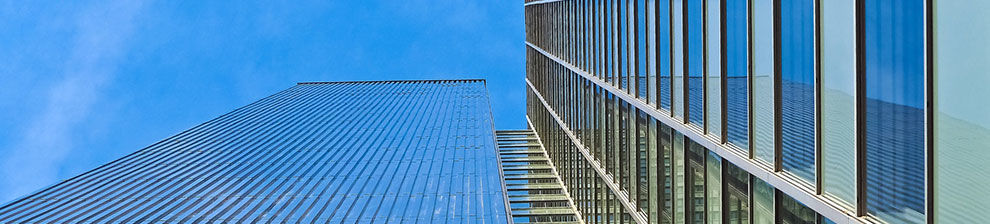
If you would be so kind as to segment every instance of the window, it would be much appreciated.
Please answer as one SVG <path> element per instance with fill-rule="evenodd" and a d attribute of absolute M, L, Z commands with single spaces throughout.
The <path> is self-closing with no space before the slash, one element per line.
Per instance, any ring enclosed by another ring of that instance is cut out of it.
<path fill-rule="evenodd" d="M 984 166 L 990 159 L 990 121 L 987 116 L 990 106 L 986 103 L 972 101 L 976 99 L 984 100 L 990 98 L 990 73 L 990 63 L 990 51 L 984 43 L 990 33 L 989 20 L 985 13 L 990 7 L 990 2 L 971 0 L 967 1 L 939 1 L 936 10 L 936 46 L 935 59 L 938 64 L 935 74 L 935 97 L 934 126 L 936 135 L 935 146 L 935 194 L 939 196 L 935 198 L 935 223 L 980 223 L 990 219 L 990 196 L 985 192 L 990 192 L 990 173 Z"/>
<path fill-rule="evenodd" d="M 731 224 L 749 224 L 750 205 L 749 183 L 750 177 L 749 173 L 724 160 L 723 165 L 724 183 L 723 192 L 726 198 L 723 208 L 727 213 L 725 222 Z"/>
<path fill-rule="evenodd" d="M 774 163 L 774 113 L 774 50 L 773 9 L 772 0 L 752 0 L 753 13 L 752 24 L 753 34 L 752 62 L 753 72 L 752 76 L 753 96 L 752 106 L 754 110 L 753 119 L 753 146 L 755 153 L 754 157 L 765 162 Z"/>
<path fill-rule="evenodd" d="M 864 2 L 864 40 L 865 80 L 866 168 L 866 183 L 867 211 L 889 222 L 912 223 L 923 223 L 925 207 L 924 112 L 924 6 L 923 1 L 911 0 L 873 0 Z"/>
<path fill-rule="evenodd" d="M 855 6 L 855 0 L 830 0 L 821 2 L 821 13 L 822 33 L 829 34 L 821 36 L 822 44 L 821 73 L 821 120 L 822 173 L 824 192 L 835 196 L 852 205 L 855 201 L 856 182 L 855 175 L 855 147 L 856 143 L 855 120 L 856 65 Z"/>
<path fill-rule="evenodd" d="M 815 6 L 814 0 L 792 0 L 790 1 L 779 1 L 780 7 L 780 28 L 779 32 L 781 52 L 780 76 L 781 120 L 780 126 L 781 132 L 782 168 L 793 173 L 811 183 L 815 183 L 815 86 Z"/>
<path fill-rule="evenodd" d="M 749 67 L 748 6 L 748 0 L 725 0 L 725 13 L 726 51 L 725 55 L 726 65 L 726 124 L 727 134 L 726 138 L 728 142 L 745 150 L 749 147 L 749 72 Z"/>
<path fill-rule="evenodd" d="M 705 78 L 706 82 L 705 87 L 705 106 L 707 111 L 705 124 L 708 135 L 721 136 L 722 125 L 721 120 L 722 100 L 721 85 L 722 68 L 721 51 L 722 46 L 721 25 L 721 0 L 706 0 L 706 4 L 707 28 L 706 27 L 707 36 L 705 37 L 706 45 L 706 57 L 707 62 L 706 67 Z"/>
<path fill-rule="evenodd" d="M 703 4 L 704 0 L 686 0 L 686 4 L 687 14 L 685 15 L 686 25 L 684 29 L 687 41 L 685 47 L 686 55 L 684 60 L 686 60 L 686 67 L 685 72 L 687 80 L 685 83 L 687 89 L 688 105 L 686 112 L 688 121 L 700 127 L 704 126 L 704 94 L 704 46 L 704 13 Z"/>

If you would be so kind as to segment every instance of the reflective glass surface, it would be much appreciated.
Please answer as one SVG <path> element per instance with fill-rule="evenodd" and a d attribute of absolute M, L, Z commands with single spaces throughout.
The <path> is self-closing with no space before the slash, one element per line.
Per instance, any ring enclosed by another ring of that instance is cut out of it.
<path fill-rule="evenodd" d="M 722 46 L 721 25 L 721 0 L 706 0 L 706 48 L 707 48 L 705 57 L 707 61 L 705 77 L 706 82 L 705 87 L 705 107 L 707 112 L 705 125 L 707 130 L 707 134 L 717 136 L 721 136 L 722 125 L 721 121 L 722 103 L 721 83 L 722 69 L 722 61 L 721 50 Z"/>
<path fill-rule="evenodd" d="M 671 56 L 672 52 L 671 45 L 671 0 L 659 0 L 656 6 L 657 10 L 656 17 L 656 21 L 658 29 L 657 33 L 657 48 L 659 76 L 658 85 L 658 91 L 660 108 L 670 110 L 671 104 L 671 91 L 672 79 Z"/>
<path fill-rule="evenodd" d="M 865 2 L 864 16 L 865 60 L 866 114 L 867 210 L 882 219 L 897 223 L 919 223 L 924 221 L 925 202 L 924 117 L 924 1 L 912 0 L 873 0 Z"/>
<path fill-rule="evenodd" d="M 789 196 L 778 191 L 777 192 L 777 200 L 776 211 L 777 223 L 784 224 L 802 224 L 815 223 L 817 218 L 817 213 Z"/>
<path fill-rule="evenodd" d="M 750 174 L 731 163 L 723 162 L 725 187 L 723 189 L 726 199 L 723 208 L 727 213 L 725 223 L 732 224 L 750 224 Z"/>
<path fill-rule="evenodd" d="M 704 117 L 704 71 L 704 52 L 705 48 L 704 43 L 704 11 L 703 6 L 704 0 L 686 0 L 686 8 L 687 12 L 685 16 L 686 21 L 685 32 L 687 40 L 686 53 L 685 59 L 687 63 L 686 72 L 687 80 L 685 84 L 688 92 L 688 105 L 687 112 L 688 116 L 687 120 L 699 127 L 703 127 Z"/>
<path fill-rule="evenodd" d="M 395 222 L 504 223 L 508 221 L 504 195 L 495 148 L 489 99 L 483 80 L 460 81 L 431 81 L 303 83 L 228 113 L 81 175 L 57 184 L 0 208 L 0 223 L 140 223 L 159 222 L 178 223 L 287 222 Z"/>
<path fill-rule="evenodd" d="M 751 176 L 753 200 L 752 202 L 754 210 L 753 211 L 753 224 L 771 224 L 775 223 L 774 202 L 774 198 L 775 190 L 772 186 L 758 178 Z"/>
<path fill-rule="evenodd" d="M 935 119 L 935 191 L 935 213 L 936 223 L 978 223 L 990 220 L 990 194 L 990 170 L 985 167 L 990 158 L 990 105 L 984 102 L 990 97 L 990 62 L 990 45 L 983 44 L 990 35 L 990 18 L 985 14 L 990 8 L 990 1 L 966 0 L 964 1 L 939 1 L 936 10 L 936 46 L 935 59 L 938 64 L 935 74 Z"/>
<path fill-rule="evenodd" d="M 815 143 L 815 22 L 815 0 L 793 0 L 791 1 L 780 1 L 780 34 L 781 58 L 787 60 L 781 60 L 780 88 L 781 110 L 781 135 L 782 165 L 783 169 L 792 172 L 810 183 L 814 183 Z"/>
<path fill-rule="evenodd" d="M 754 157 L 769 163 L 774 163 L 774 80 L 774 47 L 773 12 L 773 0 L 752 0 L 752 29 L 753 45 L 758 47 L 753 48 L 752 62 L 753 72 L 752 76 L 753 92 L 752 107 L 754 111 L 752 123 L 753 133 L 753 146 L 755 153 Z"/>
<path fill-rule="evenodd" d="M 671 8 L 672 16 L 672 33 L 672 67 L 673 71 L 672 88 L 673 88 L 672 113 L 675 118 L 683 118 L 685 109 L 685 92 L 684 88 L 685 68 L 685 51 L 684 42 L 685 38 L 684 31 L 684 5 L 682 0 L 673 0 Z"/>
<path fill-rule="evenodd" d="M 722 161 L 721 157 L 713 152 L 705 150 L 707 151 L 706 165 L 707 185 L 707 205 L 708 223 L 722 223 L 722 171 L 721 167 Z"/>
<path fill-rule="evenodd" d="M 748 0 L 725 0 L 725 10 L 726 54 L 726 109 L 727 118 L 726 123 L 727 134 L 726 138 L 728 142 L 745 150 L 749 149 L 749 63 Z"/>
<path fill-rule="evenodd" d="M 849 205 L 855 203 L 856 186 L 855 177 L 856 118 L 855 114 L 856 72 L 855 0 L 830 0 L 821 2 L 821 22 L 822 32 L 830 34 L 821 36 L 822 46 L 821 71 L 821 125 L 822 169 L 823 187 L 825 192 L 833 195 L 845 201 Z"/>

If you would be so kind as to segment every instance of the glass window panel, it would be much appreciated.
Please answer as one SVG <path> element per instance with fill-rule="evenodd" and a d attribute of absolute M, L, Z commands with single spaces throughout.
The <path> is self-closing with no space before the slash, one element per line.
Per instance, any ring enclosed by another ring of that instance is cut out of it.
<path fill-rule="evenodd" d="M 990 83 L 990 63 L 990 45 L 973 43 L 985 43 L 990 34 L 990 18 L 985 15 L 990 8 L 990 1 L 969 0 L 967 1 L 939 1 L 936 9 L 936 46 L 935 59 L 938 64 L 935 77 L 935 142 L 936 163 L 935 174 L 935 211 L 936 223 L 980 223 L 990 219 L 990 193 L 990 171 L 985 167 L 990 158 L 990 105 L 979 100 L 990 99 L 990 88 L 986 88 Z"/>
<path fill-rule="evenodd" d="M 660 143 L 658 138 L 658 121 L 647 115 L 648 121 L 648 131 L 647 135 L 648 139 L 648 157 L 647 161 L 648 175 L 648 179 L 646 182 L 649 188 L 649 194 L 647 197 L 648 209 L 645 209 L 651 223 L 656 223 L 660 221 L 661 207 L 659 205 L 662 201 L 663 195 L 661 194 L 662 188 L 660 185 L 662 178 L 662 170 L 660 170 L 662 167 L 662 146 L 659 146 Z"/>
<path fill-rule="evenodd" d="M 617 172 L 620 185 L 623 189 L 628 191 L 631 186 L 629 185 L 630 181 L 629 169 L 630 165 L 629 155 L 631 146 L 629 143 L 630 132 L 629 117 L 630 113 L 628 108 L 629 104 L 625 103 L 624 101 L 620 101 L 619 108 L 620 108 L 619 127 L 618 131 L 619 137 L 618 157 L 616 158 L 618 163 Z"/>
<path fill-rule="evenodd" d="M 685 209 L 686 205 L 685 190 L 685 159 L 684 155 L 685 147 L 685 139 L 683 135 L 677 131 L 673 131 L 673 166 L 674 198 L 674 220 L 679 223 L 685 222 Z"/>
<path fill-rule="evenodd" d="M 673 212 L 673 154 L 672 129 L 666 125 L 658 122 L 659 130 L 658 137 L 661 153 L 659 160 L 663 163 L 659 172 L 661 176 L 661 199 L 660 201 L 663 205 L 662 215 L 661 216 L 663 221 L 670 222 Z"/>
<path fill-rule="evenodd" d="M 786 224 L 798 224 L 815 223 L 817 217 L 817 213 L 791 197 L 777 190 L 777 207 L 776 214 L 778 221 L 777 223 Z"/>
<path fill-rule="evenodd" d="M 685 31 L 687 36 L 686 56 L 687 66 L 686 70 L 687 78 L 687 83 L 685 83 L 688 93 L 689 107 L 687 108 L 688 120 L 702 128 L 704 120 L 704 113 L 703 109 L 704 103 L 703 96 L 704 61 L 704 21 L 703 0 L 687 0 L 686 3 L 687 10 Z"/>
<path fill-rule="evenodd" d="M 671 7 L 672 17 L 672 46 L 672 66 L 673 72 L 672 86 L 673 90 L 672 95 L 672 113 L 675 118 L 682 118 L 684 113 L 684 62 L 684 38 L 683 33 L 684 29 L 683 18 L 683 1 L 678 0 L 674 0 Z"/>
<path fill-rule="evenodd" d="M 708 223 L 714 223 L 712 224 L 722 223 L 722 189 L 721 166 L 722 162 L 721 157 L 713 152 L 705 150 L 707 151 L 706 165 L 707 167 L 706 171 L 707 179 L 707 205 Z"/>
<path fill-rule="evenodd" d="M 809 182 L 814 183 L 815 167 L 815 125 L 815 82 L 815 5 L 814 0 L 792 0 L 790 1 L 780 1 L 780 23 L 781 69 L 780 80 L 781 90 L 781 133 L 782 167 Z"/>
<path fill-rule="evenodd" d="M 648 89 L 647 74 L 652 74 L 647 72 L 648 64 L 648 59 L 650 59 L 647 54 L 647 42 L 648 38 L 647 35 L 648 31 L 647 27 L 646 0 L 635 0 L 636 6 L 635 5 L 636 17 L 635 19 L 636 23 L 636 41 L 637 45 L 636 49 L 637 59 L 637 67 L 635 75 L 636 79 L 637 96 L 647 102 L 649 102 L 648 98 L 654 98 L 647 93 Z"/>
<path fill-rule="evenodd" d="M 754 111 L 753 122 L 754 133 L 753 140 L 753 147 L 755 151 L 755 158 L 771 163 L 774 163 L 774 84 L 773 21 L 773 0 L 752 0 L 753 16 L 752 20 L 753 38 L 753 75 L 752 79 L 753 87 L 753 106 Z"/>
<path fill-rule="evenodd" d="M 774 193 L 775 189 L 769 184 L 758 178 L 752 177 L 753 208 L 754 206 L 753 215 L 753 224 L 771 224 L 775 222 L 774 209 Z"/>
<path fill-rule="evenodd" d="M 636 131 L 638 144 L 636 153 L 637 163 L 636 169 L 637 185 L 636 189 L 637 195 L 636 197 L 637 207 L 644 211 L 650 211 L 649 202 L 650 195 L 649 166 L 651 161 L 649 155 L 649 151 L 650 147 L 649 142 L 649 138 L 647 119 L 648 115 L 644 111 L 637 110 L 637 127 Z"/>
<path fill-rule="evenodd" d="M 821 108 L 821 140 L 823 161 L 822 174 L 824 191 L 844 200 L 851 205 L 855 200 L 856 185 L 855 180 L 855 144 L 856 139 L 855 126 L 855 83 L 856 73 L 855 0 L 830 0 L 820 1 L 821 13 L 822 33 L 829 34 L 821 36 L 822 43 Z"/>
<path fill-rule="evenodd" d="M 632 93 L 629 87 L 629 76 L 631 73 L 632 58 L 630 52 L 633 48 L 629 46 L 635 46 L 631 44 L 631 31 L 628 17 L 629 11 L 627 5 L 630 0 L 616 0 L 616 6 L 618 45 L 617 49 L 618 59 L 617 63 L 619 67 L 617 74 L 617 83 L 618 87 L 628 93 Z"/>
<path fill-rule="evenodd" d="M 721 0 L 704 0 L 707 1 L 706 8 L 707 18 L 707 31 L 706 43 L 707 53 L 706 57 L 707 61 L 706 68 L 706 89 L 705 98 L 707 102 L 705 105 L 707 111 L 705 124 L 709 135 L 721 136 L 721 74 L 722 70 L 721 57 Z"/>
<path fill-rule="evenodd" d="M 707 150 L 699 144 L 687 138 L 685 140 L 688 147 L 686 158 L 688 160 L 686 165 L 687 171 L 686 188 L 685 192 L 687 197 L 686 206 L 687 212 L 686 223 L 705 223 L 706 208 L 705 204 L 706 200 L 705 189 L 705 159 Z"/>
<path fill-rule="evenodd" d="M 722 163 L 724 164 L 725 183 L 723 188 L 723 192 L 726 196 L 725 205 L 722 206 L 727 213 L 725 223 L 734 224 L 749 224 L 750 201 L 749 192 L 749 173 L 739 168 L 735 165 L 726 161 Z"/>
<path fill-rule="evenodd" d="M 889 222 L 902 223 L 919 223 L 924 221 L 925 199 L 924 126 L 924 6 L 923 1 L 895 0 L 876 0 L 865 2 L 864 16 L 865 38 L 866 119 L 867 211 Z"/>
<path fill-rule="evenodd" d="M 749 64 L 748 9 L 748 0 L 725 0 L 726 8 L 725 12 L 726 52 L 726 108 L 727 118 L 726 122 L 727 136 L 727 141 L 745 150 L 749 148 L 749 92 L 749 82 L 748 78 L 749 70 Z"/>
<path fill-rule="evenodd" d="M 670 110 L 671 102 L 671 83 L 672 79 L 671 74 L 671 32 L 670 27 L 671 23 L 670 16 L 671 10 L 670 6 L 671 2 L 668 0 L 660 0 L 656 6 L 657 11 L 656 16 L 656 21 L 658 29 L 656 33 L 657 35 L 657 48 L 658 62 L 657 66 L 658 70 L 658 91 L 660 108 Z"/>

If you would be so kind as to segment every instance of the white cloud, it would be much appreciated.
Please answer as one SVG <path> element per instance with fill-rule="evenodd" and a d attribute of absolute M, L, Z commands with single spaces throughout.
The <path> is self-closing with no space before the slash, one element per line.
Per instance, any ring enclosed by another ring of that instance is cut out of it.
<path fill-rule="evenodd" d="M 75 23 L 73 43 L 65 52 L 69 55 L 58 70 L 62 74 L 51 74 L 58 77 L 48 88 L 42 108 L 33 119 L 26 121 L 26 128 L 19 130 L 22 134 L 20 141 L 13 146 L 2 159 L 3 178 L 0 183 L 0 189 L 6 189 L 0 196 L 0 203 L 29 193 L 58 181 L 60 166 L 71 152 L 78 149 L 73 143 L 74 137 L 87 130 L 76 126 L 81 122 L 100 114 L 93 114 L 93 105 L 102 100 L 104 89 L 112 83 L 118 66 L 125 58 L 128 44 L 127 40 L 134 29 L 134 19 L 140 13 L 145 4 L 141 1 L 119 1 L 111 3 L 95 3 L 79 12 L 74 18 Z"/>

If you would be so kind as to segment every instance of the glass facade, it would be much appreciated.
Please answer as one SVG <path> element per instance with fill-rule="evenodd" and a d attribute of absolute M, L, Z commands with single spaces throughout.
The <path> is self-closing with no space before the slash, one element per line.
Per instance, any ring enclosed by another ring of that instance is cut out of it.
<path fill-rule="evenodd" d="M 531 97 L 529 117 L 547 120 L 533 126 L 539 132 L 555 125 L 567 134 L 570 126 L 549 121 L 573 117 L 573 112 L 559 110 L 581 102 L 574 99 L 560 99 L 559 90 L 571 88 L 561 78 L 586 80 L 609 96 L 614 108 L 622 108 L 657 124 L 655 146 L 657 164 L 627 164 L 608 156 L 649 163 L 636 155 L 637 149 L 624 149 L 637 141 L 617 136 L 590 150 L 605 151 L 597 161 L 617 185 L 615 197 L 638 202 L 619 206 L 633 221 L 688 222 L 772 223 L 875 221 L 892 223 L 965 222 L 973 220 L 964 214 L 989 207 L 977 193 L 989 177 L 976 164 L 984 159 L 977 151 L 987 141 L 982 141 L 983 119 L 989 110 L 962 98 L 985 95 L 977 88 L 990 82 L 981 78 L 987 49 L 970 45 L 987 36 L 978 10 L 988 7 L 975 1 L 854 0 L 724 0 L 618 1 L 634 12 L 645 6 L 649 32 L 646 45 L 656 49 L 656 57 L 646 57 L 648 67 L 657 68 L 656 85 L 628 87 L 611 84 L 609 74 L 580 68 L 559 53 L 582 48 L 558 37 L 562 33 L 592 40 L 600 34 L 557 29 L 550 25 L 562 23 L 557 16 L 569 14 L 575 8 L 610 4 L 614 1 L 534 1 L 526 4 L 527 34 L 527 81 Z M 624 49 L 589 49 L 589 58 L 615 58 L 609 53 Z M 652 189 L 656 183 L 657 203 L 640 200 L 642 187 Z M 636 178 L 641 168 L 656 169 L 656 179 Z M 590 115 L 608 120 L 629 116 L 616 112 Z M 624 135 L 621 130 L 636 131 L 618 125 L 606 135 Z M 656 100 L 642 99 L 639 91 L 658 96 Z M 613 47 L 636 49 L 640 46 L 609 45 Z"/>
<path fill-rule="evenodd" d="M 0 208 L 0 223 L 137 223 L 160 222 L 178 223 L 253 222 L 406 222 L 507 223 L 508 208 L 497 159 L 489 100 L 484 80 L 455 80 L 451 81 L 409 81 L 302 83 L 221 116 L 88 172 L 44 189 Z"/>

